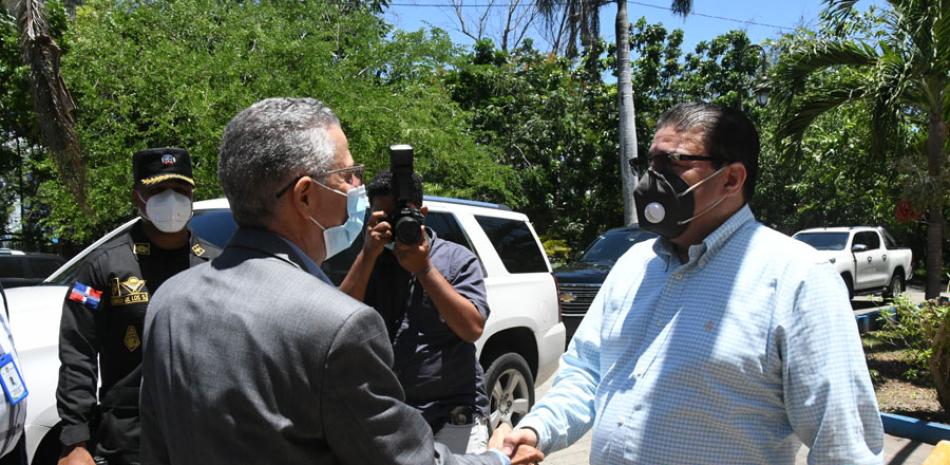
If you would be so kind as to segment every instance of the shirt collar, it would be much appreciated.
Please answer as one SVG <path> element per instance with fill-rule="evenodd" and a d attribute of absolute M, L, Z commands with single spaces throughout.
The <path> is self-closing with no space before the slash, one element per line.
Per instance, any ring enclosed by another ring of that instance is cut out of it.
<path fill-rule="evenodd" d="M 712 254 L 719 250 L 732 235 L 748 222 L 756 220 L 748 204 L 746 204 L 735 213 L 726 221 L 716 229 L 705 237 L 702 243 L 691 245 L 688 250 L 689 262 L 694 262 L 708 253 Z M 666 238 L 661 237 L 654 243 L 654 251 L 659 255 L 664 257 L 668 260 L 672 258 L 674 254 L 674 249 L 672 243 Z"/>

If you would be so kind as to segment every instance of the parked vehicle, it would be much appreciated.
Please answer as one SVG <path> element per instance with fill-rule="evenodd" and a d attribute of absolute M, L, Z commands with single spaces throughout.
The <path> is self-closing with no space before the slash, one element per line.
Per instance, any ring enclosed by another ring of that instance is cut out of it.
<path fill-rule="evenodd" d="M 492 427 L 505 420 L 515 423 L 533 406 L 535 383 L 542 383 L 554 373 L 564 348 L 565 332 L 558 310 L 556 289 L 550 266 L 536 233 L 525 215 L 498 205 L 453 199 L 425 197 L 429 212 L 426 222 L 441 238 L 459 243 L 475 252 L 484 267 L 488 301 L 491 311 L 482 336 L 476 343 L 480 361 L 486 372 L 486 389 L 489 395 Z M 33 465 L 55 464 L 60 450 L 58 421 L 55 398 L 59 365 L 57 344 L 60 315 L 65 294 L 86 257 L 107 241 L 131 226 L 137 219 L 128 222 L 104 236 L 68 262 L 38 286 L 14 289 L 8 292 L 12 326 L 18 345 L 22 372 L 30 392 L 26 430 L 28 451 Z M 236 227 L 225 199 L 196 202 L 191 226 L 201 237 L 220 246 L 225 245 Z M 350 258 L 328 260 L 323 268 L 335 282 L 341 281 L 360 245 L 355 243 L 352 248 L 341 254 Z"/>
<path fill-rule="evenodd" d="M 64 264 L 64 259 L 58 255 L 45 253 L 29 252 L 0 248 L 0 284 L 6 289 L 23 286 L 28 286 L 38 284 Z"/>
<path fill-rule="evenodd" d="M 891 297 L 904 291 L 907 279 L 912 270 L 912 251 L 907 248 L 899 248 L 891 235 L 880 227 L 837 227 L 808 229 L 796 233 L 793 237 L 814 247 L 835 266 L 847 286 L 849 295 L 881 293 L 886 297 Z"/>
<path fill-rule="evenodd" d="M 611 229 L 602 234 L 592 242 L 578 260 L 556 271 L 555 275 L 559 290 L 558 295 L 565 327 L 567 331 L 567 342 L 569 342 L 615 262 L 633 245 L 644 240 L 655 238 L 656 234 L 640 229 L 637 225 Z"/>

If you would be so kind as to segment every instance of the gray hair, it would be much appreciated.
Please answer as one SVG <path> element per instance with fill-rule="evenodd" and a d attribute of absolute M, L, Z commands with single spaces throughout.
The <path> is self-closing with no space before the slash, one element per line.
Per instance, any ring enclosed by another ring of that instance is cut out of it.
<path fill-rule="evenodd" d="M 320 101 L 310 98 L 269 98 L 258 102 L 236 115 L 225 128 L 219 152 L 218 175 L 235 220 L 240 226 L 265 227 L 272 221 L 278 201 L 275 194 L 296 176 L 329 170 L 333 162 L 336 148 L 327 130 L 340 124 L 336 115 Z"/>

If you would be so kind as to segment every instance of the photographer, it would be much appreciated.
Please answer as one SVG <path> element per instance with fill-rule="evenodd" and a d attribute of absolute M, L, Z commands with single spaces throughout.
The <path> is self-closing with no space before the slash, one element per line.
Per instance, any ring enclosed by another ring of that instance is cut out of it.
<path fill-rule="evenodd" d="M 483 385 L 483 373 L 476 357 L 474 342 L 482 333 L 489 312 L 481 265 L 474 253 L 460 245 L 439 239 L 432 230 L 421 225 L 428 209 L 422 205 L 422 184 L 419 175 L 394 168 L 380 173 L 366 187 L 372 210 L 363 247 L 339 289 L 377 309 L 386 322 L 394 349 L 394 369 L 406 394 L 406 402 L 420 410 L 435 434 L 435 438 L 456 453 L 471 453 L 485 450 L 488 438 L 487 415 L 488 402 Z"/>

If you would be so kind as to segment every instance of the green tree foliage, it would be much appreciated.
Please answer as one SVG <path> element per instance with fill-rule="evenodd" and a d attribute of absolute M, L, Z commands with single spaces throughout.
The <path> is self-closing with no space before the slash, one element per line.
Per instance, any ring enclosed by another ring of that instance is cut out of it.
<path fill-rule="evenodd" d="M 783 103 L 786 108 L 780 135 L 788 138 L 793 146 L 818 116 L 832 109 L 860 100 L 866 101 L 871 128 L 872 150 L 891 160 L 898 160 L 913 150 L 926 156 L 926 171 L 918 170 L 920 176 L 909 176 L 908 180 L 920 180 L 907 191 L 914 192 L 916 205 L 927 212 L 927 298 L 938 296 L 942 276 L 943 234 L 948 190 L 947 149 L 947 122 L 950 97 L 950 1 L 892 0 L 876 19 L 875 30 L 882 31 L 877 40 L 869 40 L 861 31 L 862 23 L 854 11 L 855 0 L 829 1 L 829 33 L 792 51 L 784 61 L 779 74 L 785 84 Z M 917 147 L 903 144 L 902 132 L 908 130 L 923 135 Z M 819 79 L 844 67 L 833 79 Z"/>
<path fill-rule="evenodd" d="M 78 103 L 78 127 L 89 170 L 89 202 L 95 214 L 85 215 L 73 208 L 67 192 L 58 184 L 43 185 L 39 194 L 52 206 L 47 222 L 58 227 L 62 236 L 85 242 L 130 216 L 131 152 L 150 146 L 173 145 L 187 148 L 193 154 L 199 199 L 222 195 L 217 180 L 217 148 L 223 128 L 232 116 L 258 99 L 274 96 L 312 96 L 327 102 L 340 116 L 355 158 L 369 166 L 371 173 L 388 164 L 387 145 L 406 142 L 416 147 L 416 167 L 427 180 L 430 193 L 457 195 L 520 205 L 520 198 L 510 169 L 492 163 L 486 148 L 478 146 L 467 130 L 465 116 L 444 92 L 438 78 L 454 49 L 444 32 L 397 33 L 388 39 L 389 28 L 367 10 L 333 2 L 227 2 L 211 0 L 183 0 L 172 2 L 93 0 L 79 7 L 66 41 L 70 47 L 63 60 L 63 73 Z"/>
<path fill-rule="evenodd" d="M 615 94 L 612 89 L 599 81 L 586 81 L 584 69 L 575 69 L 568 60 L 537 52 L 529 43 L 508 55 L 495 49 L 489 40 L 477 43 L 474 51 L 445 79 L 455 101 L 472 114 L 471 119 L 479 143 L 496 147 L 496 162 L 514 168 L 525 198 L 522 210 L 528 214 L 540 231 L 548 231 L 576 246 L 592 238 L 606 225 L 618 223 L 622 217 L 617 158 L 616 127 L 611 118 L 616 118 Z"/>
<path fill-rule="evenodd" d="M 52 180 L 55 175 L 36 164 L 48 156 L 39 143 L 38 136 L 39 132 L 30 94 L 30 69 L 23 62 L 17 43 L 18 37 L 16 18 L 10 13 L 0 8 L 0 207 L 0 235 L 15 238 L 13 246 L 30 249 L 46 249 L 51 233 L 41 226 L 40 220 L 48 215 L 49 207 L 36 199 L 36 191 L 40 183 Z M 56 0 L 46 3 L 46 19 L 55 40 L 61 42 L 68 23 L 63 4 Z M 19 230 L 14 224 L 11 230 L 10 219 L 16 213 L 22 213 Z M 22 197 L 21 211 L 13 212 Z"/>
<path fill-rule="evenodd" d="M 580 63 L 539 52 L 528 45 L 510 55 L 497 51 L 490 42 L 480 42 L 447 79 L 453 97 L 463 108 L 472 112 L 472 122 L 480 142 L 499 148 L 497 162 L 515 168 L 526 199 L 524 209 L 543 233 L 566 240 L 573 249 L 581 248 L 606 228 L 622 225 L 623 205 L 619 173 L 617 132 L 616 85 L 604 83 L 601 77 L 606 68 L 613 66 L 613 50 L 607 50 L 606 57 L 583 55 Z M 698 44 L 695 52 L 684 57 L 682 51 L 683 31 L 669 31 L 662 26 L 640 19 L 631 30 L 632 80 L 638 92 L 634 94 L 637 111 L 639 153 L 647 153 L 659 114 L 678 102 L 703 99 L 733 106 L 740 97 L 746 106 L 754 106 L 753 86 L 761 66 L 762 54 L 740 30 Z M 738 82 L 746 83 L 744 92 L 736 92 Z"/>

